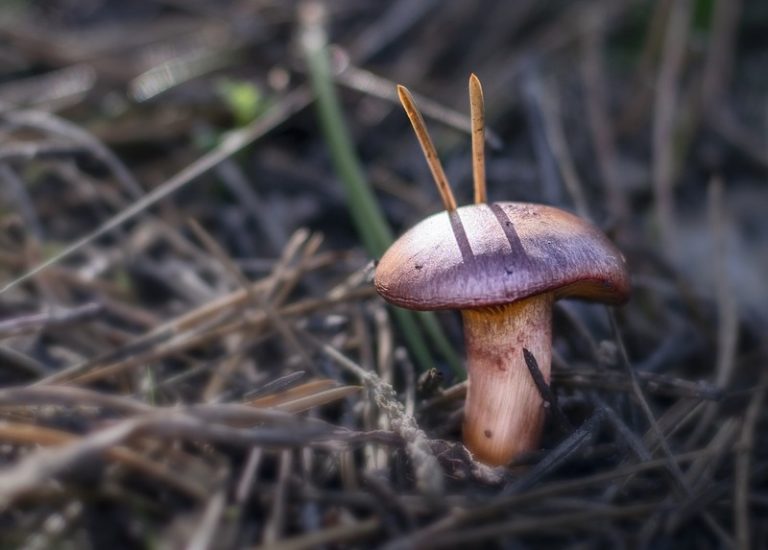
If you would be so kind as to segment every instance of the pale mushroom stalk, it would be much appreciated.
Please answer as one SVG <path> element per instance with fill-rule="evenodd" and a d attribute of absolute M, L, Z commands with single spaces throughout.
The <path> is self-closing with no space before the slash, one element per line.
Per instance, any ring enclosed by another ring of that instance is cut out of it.
<path fill-rule="evenodd" d="M 546 383 L 550 381 L 551 347 L 551 315 L 553 296 L 548 293 L 500 306 L 462 310 L 467 357 L 468 385 L 464 414 L 464 443 L 478 460 L 495 465 L 508 463 L 518 455 L 536 448 L 543 427 L 544 415 L 543 400 L 525 363 L 523 349 L 527 350 L 533 355 Z"/>

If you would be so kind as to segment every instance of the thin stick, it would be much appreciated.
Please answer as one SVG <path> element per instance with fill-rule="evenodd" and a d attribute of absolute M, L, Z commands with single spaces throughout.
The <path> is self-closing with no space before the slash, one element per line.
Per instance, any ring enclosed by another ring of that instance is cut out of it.
<path fill-rule="evenodd" d="M 449 212 L 456 210 L 457 205 L 441 163 L 437 155 L 436 150 L 427 130 L 425 123 L 420 113 L 416 107 L 411 94 L 404 86 L 398 84 L 397 89 L 399 98 L 413 127 L 415 133 L 420 144 L 446 209 Z"/>
<path fill-rule="evenodd" d="M 556 395 L 551 389 L 539 367 L 537 361 L 532 353 L 527 348 L 523 347 L 523 352 L 524 360 L 534 382 L 542 398 L 548 405 L 555 421 L 562 432 L 568 434 L 572 432 L 573 428 L 558 403 Z"/>
<path fill-rule="evenodd" d="M 766 391 L 764 389 L 755 393 L 751 399 L 746 411 L 742 424 L 741 434 L 735 448 L 737 452 L 734 462 L 733 520 L 735 527 L 735 532 L 738 548 L 750 548 L 752 533 L 751 525 L 753 518 L 749 512 L 751 491 L 750 480 L 752 476 L 755 447 L 756 426 L 766 397 Z M 768 374 L 764 372 L 761 378 L 762 382 L 768 381 Z"/>
<path fill-rule="evenodd" d="M 651 430 L 656 436 L 659 444 L 667 460 L 669 472 L 677 483 L 679 488 L 687 496 L 691 496 L 691 489 L 672 453 L 666 438 L 660 427 L 640 386 L 637 375 L 632 366 L 624 344 L 614 312 L 609 309 L 609 317 L 614 337 L 618 345 L 622 364 L 627 374 L 632 386 L 634 394 L 651 428 Z"/>
<path fill-rule="evenodd" d="M 351 64 L 335 77 L 338 84 L 345 87 L 382 100 L 395 103 L 398 99 L 395 89 L 396 85 L 390 80 L 372 72 Z M 444 125 L 457 131 L 471 135 L 471 117 L 430 98 L 421 96 L 417 93 L 413 97 L 418 103 L 423 117 Z M 490 127 L 486 127 L 485 137 L 486 145 L 493 150 L 500 150 L 504 149 L 504 143 L 500 136 Z M 10 154 L 17 152 L 24 155 L 29 149 L 15 144 L 13 148 L 4 146 L 0 156 L 5 159 Z M 40 152 L 45 155 L 45 150 Z"/>
<path fill-rule="evenodd" d="M 481 84 L 477 76 L 473 72 L 469 78 L 470 115 L 471 119 L 472 154 L 474 185 L 474 200 L 476 204 L 486 203 L 487 199 L 486 189 L 485 158 L 484 150 L 485 140 L 484 103 L 482 88 Z"/>

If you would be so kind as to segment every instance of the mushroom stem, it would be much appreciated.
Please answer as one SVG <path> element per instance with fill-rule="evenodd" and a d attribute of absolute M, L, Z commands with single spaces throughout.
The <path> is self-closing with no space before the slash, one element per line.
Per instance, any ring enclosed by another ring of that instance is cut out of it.
<path fill-rule="evenodd" d="M 463 427 L 465 444 L 477 459 L 491 465 L 506 465 L 516 456 L 537 447 L 544 420 L 543 399 L 525 363 L 523 352 L 524 347 L 535 357 L 545 381 L 549 383 L 551 359 L 551 310 L 554 297 L 550 292 L 502 306 L 462 310 L 468 360 L 468 386 Z"/>

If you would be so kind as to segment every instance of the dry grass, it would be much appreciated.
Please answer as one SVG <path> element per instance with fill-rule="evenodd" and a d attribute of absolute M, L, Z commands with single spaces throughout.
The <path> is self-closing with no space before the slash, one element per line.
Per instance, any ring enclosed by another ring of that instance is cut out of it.
<path fill-rule="evenodd" d="M 541 449 L 504 469 L 474 463 L 459 441 L 465 383 L 454 377 L 433 328 L 413 322 L 433 371 L 420 375 L 413 363 L 425 363 L 370 284 L 373 257 L 361 247 L 346 201 L 312 106 L 314 96 L 298 41 L 308 4 L 155 0 L 144 2 L 16 2 L 0 15 L 0 287 L 0 546 L 17 548 L 187 548 L 446 547 L 472 544 L 598 547 L 765 547 L 768 543 L 768 425 L 766 416 L 768 299 L 763 280 L 768 271 L 765 175 L 768 159 L 764 64 L 768 12 L 759 2 L 497 1 L 478 7 L 464 1 L 329 2 L 312 23 L 327 31 L 344 118 L 365 177 L 396 234 L 441 205 L 395 93 L 396 81 L 414 90 L 460 205 L 471 201 L 472 180 L 466 78 L 473 71 L 483 80 L 491 147 L 486 154 L 489 199 L 541 201 L 577 211 L 605 229 L 625 252 L 633 275 L 633 300 L 619 311 L 565 301 L 556 307 L 553 385 L 543 390 L 551 409 Z M 445 312 L 437 321 L 460 355 L 462 338 L 457 316 Z"/>

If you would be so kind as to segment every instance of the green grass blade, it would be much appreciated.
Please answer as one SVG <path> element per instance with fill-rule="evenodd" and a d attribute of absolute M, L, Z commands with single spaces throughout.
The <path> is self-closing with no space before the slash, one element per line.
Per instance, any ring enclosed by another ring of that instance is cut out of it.
<path fill-rule="evenodd" d="M 335 169 L 344 186 L 351 215 L 365 247 L 372 256 L 380 257 L 392 242 L 393 234 L 368 184 L 348 133 L 334 83 L 324 33 L 319 24 L 307 23 L 303 30 L 302 45 L 315 98 L 321 130 L 328 145 Z M 419 367 L 425 370 L 433 366 L 431 355 L 422 336 L 422 329 L 426 330 L 427 334 L 448 363 L 456 375 L 463 377 L 463 370 L 455 353 L 434 316 L 430 314 L 419 314 L 421 323 L 417 323 L 413 313 L 405 310 L 393 308 L 394 316 Z"/>

